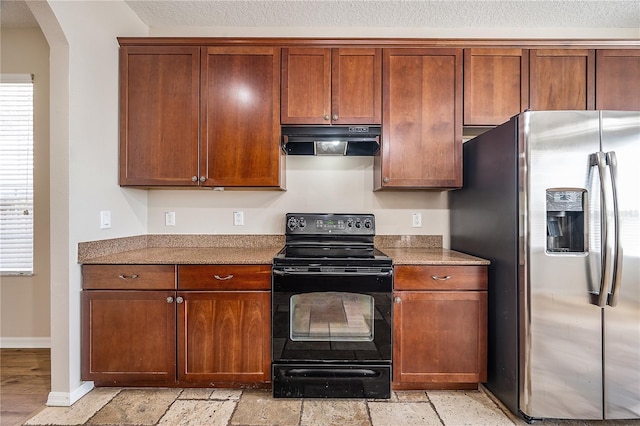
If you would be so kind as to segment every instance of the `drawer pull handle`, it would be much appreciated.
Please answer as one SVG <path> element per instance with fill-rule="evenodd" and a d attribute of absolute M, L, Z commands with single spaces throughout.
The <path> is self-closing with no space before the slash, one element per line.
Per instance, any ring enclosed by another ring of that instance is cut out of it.
<path fill-rule="evenodd" d="M 173 303 L 174 299 L 174 298 L 170 296 L 166 298 L 167 303 L 169 304 Z"/>
<path fill-rule="evenodd" d="M 138 274 L 128 275 L 121 274 L 120 273 L 119 278 L 123 280 L 127 280 L 131 279 L 132 280 L 138 278 L 139 276 Z"/>
<path fill-rule="evenodd" d="M 214 278 L 217 280 L 223 281 L 232 279 L 233 277 L 233 275 L 231 274 L 224 277 L 220 277 L 219 275 L 214 275 Z"/>
<path fill-rule="evenodd" d="M 452 277 L 449 275 L 441 276 L 433 275 L 430 277 L 434 280 L 439 281 L 445 281 L 450 279 Z"/>

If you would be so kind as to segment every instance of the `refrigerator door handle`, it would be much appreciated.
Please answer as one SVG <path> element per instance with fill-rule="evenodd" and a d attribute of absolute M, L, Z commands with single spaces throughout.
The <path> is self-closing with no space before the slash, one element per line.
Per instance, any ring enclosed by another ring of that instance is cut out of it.
<path fill-rule="evenodd" d="M 608 242 L 607 212 L 606 203 L 606 198 L 607 190 L 604 177 L 606 172 L 607 164 L 606 154 L 603 152 L 597 152 L 590 155 L 590 166 L 597 166 L 600 184 L 601 202 L 601 240 L 603 244 L 601 259 L 601 272 L 599 293 L 591 292 L 591 303 L 600 307 L 606 306 L 608 293 L 607 288 L 607 279 L 609 275 L 610 260 L 607 246 Z"/>
<path fill-rule="evenodd" d="M 619 216 L 617 192 L 616 182 L 617 178 L 617 161 L 615 152 L 611 151 L 606 154 L 606 162 L 609 167 L 613 205 L 613 225 L 614 229 L 613 266 L 611 292 L 608 299 L 607 304 L 612 307 L 617 306 L 619 288 L 621 284 L 622 264 L 622 248 L 620 238 L 619 222 L 620 224 Z"/>

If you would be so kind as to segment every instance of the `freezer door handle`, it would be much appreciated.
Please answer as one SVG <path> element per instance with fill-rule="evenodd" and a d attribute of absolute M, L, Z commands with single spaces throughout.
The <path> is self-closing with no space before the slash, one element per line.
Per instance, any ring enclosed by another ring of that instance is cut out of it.
<path fill-rule="evenodd" d="M 601 199 L 601 240 L 603 243 L 601 259 L 601 271 L 599 293 L 591 292 L 591 303 L 600 307 L 606 306 L 608 293 L 607 278 L 610 276 L 609 271 L 610 265 L 608 245 L 608 236 L 606 194 L 608 193 L 605 182 L 605 176 L 607 165 L 607 158 L 605 152 L 597 152 L 590 155 L 590 165 L 598 167 L 598 172 L 600 185 Z"/>
<path fill-rule="evenodd" d="M 606 161 L 609 169 L 613 204 L 613 231 L 614 235 L 612 285 L 607 304 L 614 308 L 617 304 L 619 291 L 621 283 L 622 265 L 622 247 L 620 239 L 619 225 L 620 221 L 619 214 L 616 182 L 617 180 L 617 161 L 615 152 L 611 151 L 606 154 Z"/>

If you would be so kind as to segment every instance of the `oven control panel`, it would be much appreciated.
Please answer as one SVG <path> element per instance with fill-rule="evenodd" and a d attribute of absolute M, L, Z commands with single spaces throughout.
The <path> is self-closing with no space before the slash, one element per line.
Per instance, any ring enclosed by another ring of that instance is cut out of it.
<path fill-rule="evenodd" d="M 375 235 L 375 218 L 373 214 L 319 214 L 297 213 L 288 213 L 286 216 L 286 234 L 322 234 Z"/>

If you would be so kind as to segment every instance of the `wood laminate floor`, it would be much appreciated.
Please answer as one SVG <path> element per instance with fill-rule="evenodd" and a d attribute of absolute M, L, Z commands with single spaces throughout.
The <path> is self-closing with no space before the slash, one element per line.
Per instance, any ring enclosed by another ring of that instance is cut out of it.
<path fill-rule="evenodd" d="M 28 419 L 44 408 L 51 388 L 51 374 L 50 349 L 0 349 L 0 426 L 6 426 L 21 425 Z"/>

